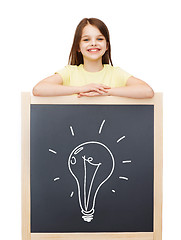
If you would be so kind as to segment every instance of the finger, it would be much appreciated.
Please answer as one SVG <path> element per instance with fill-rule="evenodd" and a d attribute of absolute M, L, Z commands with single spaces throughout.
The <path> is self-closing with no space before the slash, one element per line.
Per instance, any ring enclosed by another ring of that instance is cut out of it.
<path fill-rule="evenodd" d="M 92 96 L 99 96 L 103 94 L 104 93 L 93 92 L 89 95 Z"/>
<path fill-rule="evenodd" d="M 108 93 L 108 91 L 104 89 L 99 90 L 101 91 L 101 95 L 102 94 Z"/>
<path fill-rule="evenodd" d="M 88 93 L 86 94 L 87 93 L 83 94 L 79 97 L 86 97 L 84 96 L 88 97 L 90 95 Z"/>
<path fill-rule="evenodd" d="M 95 88 L 96 89 L 92 90 L 100 94 L 102 94 L 107 90 Z"/>
<path fill-rule="evenodd" d="M 98 90 L 97 89 L 96 93 L 101 95 L 105 93 L 104 91 Z"/>
<path fill-rule="evenodd" d="M 96 92 L 88 92 L 90 93 L 85 93 L 84 96 L 89 97 L 91 97 L 100 95 L 102 95 Z"/>
<path fill-rule="evenodd" d="M 111 88 L 109 87 L 105 88 L 104 86 L 98 86 L 97 88 L 94 88 L 94 92 L 95 90 L 96 89 L 100 90 L 104 92 L 108 92 L 108 90 L 106 90 Z"/>
<path fill-rule="evenodd" d="M 87 96 L 85 95 L 89 93 L 87 93 L 79 93 L 80 97 L 85 96 Z"/>
<path fill-rule="evenodd" d="M 101 85 L 102 87 L 108 89 L 110 89 L 112 87 L 102 84 Z"/>
<path fill-rule="evenodd" d="M 104 94 L 106 92 L 107 93 L 109 91 L 104 88 L 100 88 L 99 90 L 101 90 Z"/>
<path fill-rule="evenodd" d="M 84 93 L 78 93 L 79 98 L 80 97 L 84 96 Z"/>

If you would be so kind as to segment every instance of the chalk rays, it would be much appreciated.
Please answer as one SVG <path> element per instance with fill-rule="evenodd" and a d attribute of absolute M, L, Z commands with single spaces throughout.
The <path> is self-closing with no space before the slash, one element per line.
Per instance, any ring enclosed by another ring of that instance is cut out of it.
<path fill-rule="evenodd" d="M 49 148 L 49 152 L 54 153 L 52 154 L 57 154 L 57 152 Z"/>
<path fill-rule="evenodd" d="M 105 122 L 105 120 L 103 120 L 99 129 L 99 134 L 101 134 L 103 126 Z"/>
<path fill-rule="evenodd" d="M 75 136 L 74 131 L 72 126 L 70 126 L 70 129 L 72 136 Z"/>
<path fill-rule="evenodd" d="M 118 143 L 126 137 L 124 136 L 123 136 L 117 140 L 117 144 Z"/>

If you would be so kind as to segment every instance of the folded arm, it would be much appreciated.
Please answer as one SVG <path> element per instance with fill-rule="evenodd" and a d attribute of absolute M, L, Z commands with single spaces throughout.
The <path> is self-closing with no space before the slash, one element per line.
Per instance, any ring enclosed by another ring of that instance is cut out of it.
<path fill-rule="evenodd" d="M 84 93 L 95 92 L 100 95 L 104 94 L 102 93 L 107 93 L 110 88 L 111 87 L 101 84 L 96 84 L 94 83 L 82 86 L 64 86 L 62 77 L 58 74 L 54 74 L 54 75 L 48 77 L 36 84 L 32 91 L 34 96 L 40 96 L 44 97 L 49 96 L 62 96 L 75 94 Z"/>
<path fill-rule="evenodd" d="M 129 77 L 127 81 L 126 86 L 123 87 L 113 88 L 109 90 L 109 94 L 113 96 L 129 97 L 132 98 L 151 98 L 154 96 L 154 92 L 152 88 L 145 82 L 139 79 L 132 76 L 130 77 Z"/>
<path fill-rule="evenodd" d="M 77 87 L 72 87 L 64 86 L 62 85 L 63 81 L 62 77 L 58 74 L 54 74 L 54 75 L 48 77 L 37 83 L 33 89 L 33 91 L 32 91 L 34 96 L 51 96 L 70 95 L 78 92 L 76 88 Z"/>
<path fill-rule="evenodd" d="M 139 79 L 132 76 L 130 77 L 129 77 L 127 81 L 126 86 L 122 87 L 119 87 L 108 89 L 108 92 L 106 93 L 99 94 L 95 92 L 85 93 L 79 93 L 78 97 L 87 96 L 91 97 L 92 96 L 96 96 L 100 95 L 105 96 L 116 96 L 132 98 L 151 98 L 154 96 L 154 92 L 152 88 L 145 82 Z"/>

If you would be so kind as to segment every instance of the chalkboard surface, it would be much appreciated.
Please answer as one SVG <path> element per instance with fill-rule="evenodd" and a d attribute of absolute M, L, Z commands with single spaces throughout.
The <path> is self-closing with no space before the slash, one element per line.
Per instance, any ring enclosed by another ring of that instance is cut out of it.
<path fill-rule="evenodd" d="M 30 146 L 31 190 L 31 232 L 126 232 L 153 232 L 153 192 L 154 146 L 154 105 L 61 105 L 31 104 Z"/>

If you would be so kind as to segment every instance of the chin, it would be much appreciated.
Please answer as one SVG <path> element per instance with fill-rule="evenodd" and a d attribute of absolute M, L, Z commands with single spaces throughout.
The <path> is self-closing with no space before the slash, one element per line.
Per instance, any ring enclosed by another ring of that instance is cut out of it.
<path fill-rule="evenodd" d="M 98 56 L 92 56 L 84 57 L 88 60 L 97 61 L 97 60 L 102 59 L 102 55 Z"/>

